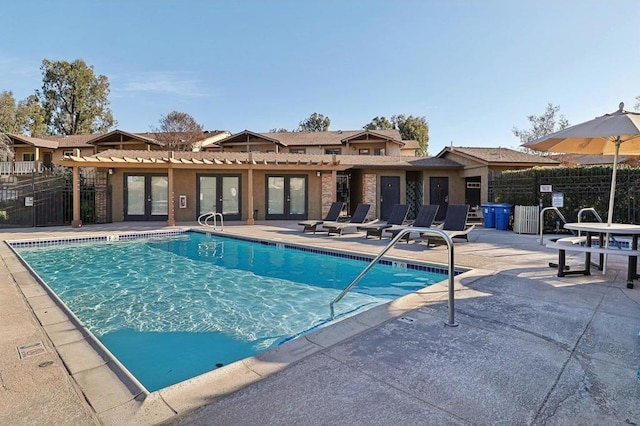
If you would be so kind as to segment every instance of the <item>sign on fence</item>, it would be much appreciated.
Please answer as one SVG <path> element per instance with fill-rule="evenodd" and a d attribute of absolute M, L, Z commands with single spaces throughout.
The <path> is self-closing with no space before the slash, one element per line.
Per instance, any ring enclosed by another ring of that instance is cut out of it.
<path fill-rule="evenodd" d="M 554 192 L 552 195 L 552 206 L 555 207 L 560 208 L 564 207 L 564 193 L 558 192 Z"/>

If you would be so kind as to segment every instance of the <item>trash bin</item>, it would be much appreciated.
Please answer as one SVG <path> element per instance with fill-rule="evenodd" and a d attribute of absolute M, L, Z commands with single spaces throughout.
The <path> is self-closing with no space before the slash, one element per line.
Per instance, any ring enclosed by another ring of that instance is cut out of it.
<path fill-rule="evenodd" d="M 482 204 L 484 223 L 484 228 L 496 228 L 495 219 L 496 219 L 495 212 L 495 203 L 484 203 Z"/>
<path fill-rule="evenodd" d="M 512 204 L 504 203 L 496 204 L 495 205 L 496 229 L 501 230 L 508 230 L 509 222 L 512 210 Z"/>

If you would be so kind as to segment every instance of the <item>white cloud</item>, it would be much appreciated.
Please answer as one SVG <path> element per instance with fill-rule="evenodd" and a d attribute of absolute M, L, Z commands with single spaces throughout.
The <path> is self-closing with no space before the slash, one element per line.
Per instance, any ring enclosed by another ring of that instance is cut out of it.
<path fill-rule="evenodd" d="M 192 78 L 190 78 L 189 73 L 171 72 L 142 72 L 123 75 L 117 75 L 110 77 L 111 83 L 111 89 L 115 96 L 136 93 L 151 93 L 176 95 L 186 97 L 202 97 L 211 95 L 205 87 L 204 81 Z"/>

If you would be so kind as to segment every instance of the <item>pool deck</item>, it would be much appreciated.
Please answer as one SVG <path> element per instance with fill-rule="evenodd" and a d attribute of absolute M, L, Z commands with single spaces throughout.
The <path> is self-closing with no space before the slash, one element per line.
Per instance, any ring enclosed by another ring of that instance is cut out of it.
<path fill-rule="evenodd" d="M 626 257 L 610 256 L 606 275 L 593 268 L 591 276 L 558 277 L 548 263 L 557 260 L 557 252 L 539 245 L 537 236 L 477 227 L 470 235 L 470 242 L 455 242 L 455 265 L 473 269 L 456 278 L 455 320 L 460 326 L 447 327 L 447 283 L 441 283 L 298 339 L 258 357 L 226 366 L 217 371 L 145 396 L 96 350 L 4 244 L 0 251 L 0 424 L 65 424 L 280 425 L 513 424 L 551 425 L 618 424 L 640 424 L 640 381 L 637 374 L 640 363 L 640 282 L 632 289 L 626 289 Z M 261 222 L 253 226 L 226 223 L 225 233 L 376 255 L 389 240 L 364 239 L 361 233 L 336 236 L 301 234 L 301 227 L 291 222 Z M 103 234 L 163 228 L 160 224 L 124 223 L 70 228 L 66 227 L 2 230 L 2 240 Z M 388 254 L 394 258 L 446 263 L 447 249 L 412 243 L 400 243 Z M 568 265 L 577 266 L 583 256 L 567 254 Z M 179 227 L 198 227 L 193 222 Z"/>

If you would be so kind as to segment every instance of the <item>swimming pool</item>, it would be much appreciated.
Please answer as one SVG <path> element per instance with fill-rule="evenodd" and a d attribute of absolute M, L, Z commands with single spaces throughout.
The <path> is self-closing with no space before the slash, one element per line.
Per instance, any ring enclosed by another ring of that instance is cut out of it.
<path fill-rule="evenodd" d="M 320 254 L 314 249 L 239 240 L 190 232 L 167 238 L 136 239 L 129 241 L 112 241 L 108 238 L 95 242 L 53 244 L 12 244 L 23 258 L 87 327 L 127 368 L 151 392 L 260 352 L 328 322 L 330 302 L 365 266 L 366 257 L 345 254 L 330 256 Z M 336 306 L 338 315 L 344 316 L 388 301 L 445 279 L 446 275 L 431 271 L 426 266 L 387 261 L 387 265 L 378 265 Z"/>

